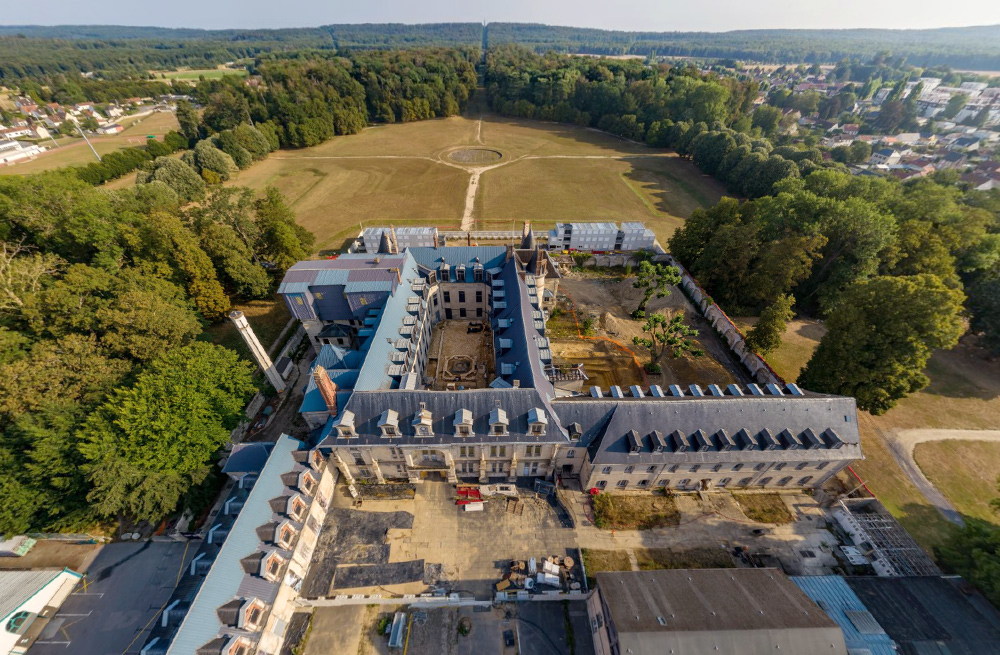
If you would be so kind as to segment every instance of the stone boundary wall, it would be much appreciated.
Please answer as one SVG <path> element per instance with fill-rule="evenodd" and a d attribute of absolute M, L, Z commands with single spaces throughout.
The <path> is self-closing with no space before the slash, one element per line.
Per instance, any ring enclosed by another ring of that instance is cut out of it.
<path fill-rule="evenodd" d="M 429 594 L 407 594 L 400 596 L 387 596 L 380 594 L 344 594 L 316 599 L 298 598 L 295 603 L 297 607 L 306 608 L 358 605 L 405 605 L 430 607 L 477 606 L 489 607 L 495 602 L 504 602 L 586 600 L 590 592 L 566 592 L 554 589 L 550 591 L 534 592 L 520 590 L 516 592 L 496 592 L 493 600 L 478 600 L 454 593 L 444 596 Z"/>
<path fill-rule="evenodd" d="M 682 280 L 681 285 L 700 312 L 713 326 L 723 338 L 737 359 L 744 364 L 756 381 L 761 384 L 777 384 L 784 385 L 784 380 L 774 372 L 766 362 L 745 345 L 744 336 L 720 307 L 712 301 L 707 293 L 687 271 L 687 270 L 669 254 L 662 260 L 680 269 Z"/>

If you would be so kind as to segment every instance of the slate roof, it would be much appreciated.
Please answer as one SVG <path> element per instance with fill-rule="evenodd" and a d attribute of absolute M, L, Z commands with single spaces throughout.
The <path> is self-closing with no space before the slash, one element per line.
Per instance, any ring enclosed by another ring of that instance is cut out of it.
<path fill-rule="evenodd" d="M 260 473 L 273 448 L 273 443 L 240 443 L 234 447 L 222 470 L 225 473 Z"/>
<path fill-rule="evenodd" d="M 270 500 L 287 492 L 281 474 L 295 469 L 298 464 L 293 452 L 308 445 L 283 434 L 274 445 L 270 456 L 245 500 L 212 564 L 175 633 L 166 652 L 170 655 L 188 655 L 214 639 L 225 627 L 220 621 L 217 610 L 239 596 L 247 574 L 241 562 L 246 557 L 252 555 L 261 549 L 256 529 L 271 520 L 274 515 Z M 277 590 L 277 584 L 263 581 Z M 253 591 L 264 593 L 262 588 Z"/>
<path fill-rule="evenodd" d="M 688 462 L 737 460 L 747 462 L 758 461 L 817 459 L 854 459 L 861 456 L 854 398 L 831 396 L 707 396 L 695 398 L 667 396 L 663 398 L 561 398 L 553 401 L 552 406 L 562 424 L 579 423 L 587 428 L 579 444 L 587 446 L 592 460 L 604 463 L 658 463 L 667 459 Z M 649 436 L 656 429 L 670 442 L 669 435 L 677 430 L 690 444 L 688 451 L 676 452 L 672 447 L 663 452 L 653 452 Z M 755 437 L 766 429 L 781 446 L 777 450 L 743 449 L 738 434 L 743 430 Z M 630 452 L 627 435 L 632 429 L 637 432 L 643 447 L 637 455 Z M 786 430 L 803 444 L 797 450 L 788 449 L 779 436 Z M 726 453 L 716 435 L 721 429 L 737 445 Z M 696 435 L 699 431 L 709 446 L 708 452 L 697 452 Z M 819 448 L 808 450 L 806 430 L 821 442 Z M 831 430 L 844 445 L 839 450 L 828 447 L 836 442 L 823 434 Z"/>
<path fill-rule="evenodd" d="M 1000 655 L 1000 613 L 969 585 L 959 578 L 949 578 L 937 576 L 915 577 L 848 577 L 846 582 L 890 637 L 898 644 L 902 655 Z"/>
<path fill-rule="evenodd" d="M 870 614 L 866 607 L 842 577 L 831 575 L 824 576 L 794 576 L 789 578 L 833 620 L 841 627 L 848 649 L 867 649 L 868 655 L 898 655 L 892 639 Z"/>
<path fill-rule="evenodd" d="M 477 258 L 486 270 L 503 265 L 506 253 L 506 248 L 501 246 L 458 246 L 456 247 L 432 248 L 423 247 L 409 248 L 405 251 L 410 254 L 424 270 L 439 270 L 443 261 L 450 266 L 450 281 L 456 281 L 455 268 L 462 263 L 470 270 L 476 263 Z M 471 282 L 472 277 L 466 279 Z"/>
<path fill-rule="evenodd" d="M 505 264 L 499 277 L 503 281 L 507 306 L 503 310 L 493 312 L 494 332 L 495 362 L 498 373 L 502 372 L 504 363 L 513 366 L 513 374 L 500 376 L 509 383 L 517 379 L 522 387 L 535 387 L 549 399 L 555 396 L 554 390 L 544 373 L 539 354 L 539 348 L 535 337 L 544 335 L 544 330 L 540 331 L 535 328 L 532 313 L 533 307 L 530 301 L 526 284 L 519 274 L 515 260 L 511 260 Z M 507 319 L 511 322 L 507 328 L 496 327 L 499 319 Z M 510 348 L 502 349 L 499 344 L 501 339 L 510 340 Z"/>
<path fill-rule="evenodd" d="M 541 408 L 549 415 L 551 410 L 547 400 L 535 388 L 509 389 L 499 392 L 494 389 L 480 389 L 466 390 L 459 393 L 423 390 L 398 390 L 371 392 L 355 391 L 344 408 L 354 413 L 354 424 L 358 438 L 340 439 L 332 430 L 332 419 L 326 426 L 320 446 L 349 445 L 360 443 L 381 443 L 391 445 L 416 445 L 426 443 L 462 443 L 473 439 L 477 444 L 494 440 L 498 442 L 522 441 L 535 443 L 564 442 L 566 438 L 562 431 L 550 421 L 544 436 L 529 435 L 527 416 L 532 409 Z M 393 438 L 382 437 L 378 425 L 379 417 L 389 407 L 397 412 L 400 436 Z M 433 437 L 417 437 L 412 422 L 415 416 L 421 409 L 421 401 L 433 417 Z M 489 414 L 498 407 L 506 411 L 509 423 L 507 436 L 495 437 L 490 435 Z M 463 409 L 472 413 L 474 437 L 455 437 L 454 421 L 456 412 Z"/>

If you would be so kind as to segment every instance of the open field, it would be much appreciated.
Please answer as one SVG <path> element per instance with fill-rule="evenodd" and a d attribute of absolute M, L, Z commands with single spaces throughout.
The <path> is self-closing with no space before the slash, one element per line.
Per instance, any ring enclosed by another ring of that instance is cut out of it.
<path fill-rule="evenodd" d="M 273 184 L 290 198 L 300 223 L 316 233 L 318 249 L 339 248 L 345 239 L 360 230 L 360 223 L 428 224 L 457 230 L 467 216 L 467 227 L 504 228 L 530 218 L 537 230 L 563 220 L 643 220 L 663 242 L 696 208 L 711 206 L 725 193 L 722 185 L 676 155 L 589 129 L 544 122 L 505 119 L 487 114 L 481 118 L 461 117 L 371 127 L 356 135 L 338 137 L 313 148 L 280 151 L 240 174 L 232 183 L 259 189 Z M 489 148 L 499 153 L 499 160 L 458 162 L 449 153 L 464 146 Z"/>
<path fill-rule="evenodd" d="M 989 442 L 947 440 L 917 444 L 915 451 L 915 458 L 922 471 L 938 489 L 942 491 L 963 515 L 1000 525 L 1000 515 L 989 506 L 990 501 L 1000 496 L 997 486 L 997 479 L 1000 474 L 1000 443 Z"/>
<path fill-rule="evenodd" d="M 212 69 L 191 69 L 172 71 L 150 71 L 159 79 L 176 80 L 194 83 L 198 82 L 203 76 L 206 79 L 218 79 L 229 75 L 244 77 L 248 76 L 248 71 L 244 69 L 216 68 Z"/>
<path fill-rule="evenodd" d="M 169 131 L 180 129 L 175 116 L 172 112 L 156 112 L 141 118 L 123 118 L 120 122 L 126 129 L 117 135 L 88 137 L 99 155 L 103 155 L 125 147 L 139 146 L 145 143 L 147 135 L 153 135 L 160 139 Z M 58 139 L 59 147 L 54 149 L 50 140 L 43 140 L 38 143 L 51 149 L 33 160 L 23 161 L 10 166 L 0 167 L 0 175 L 19 174 L 30 174 L 70 166 L 82 166 L 96 161 L 95 157 L 83 139 L 79 137 Z M 127 178 L 135 178 L 131 173 Z"/>

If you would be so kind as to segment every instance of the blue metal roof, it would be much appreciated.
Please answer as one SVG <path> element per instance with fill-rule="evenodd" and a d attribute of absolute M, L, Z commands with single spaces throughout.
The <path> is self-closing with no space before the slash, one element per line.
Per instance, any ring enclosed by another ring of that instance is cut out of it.
<path fill-rule="evenodd" d="M 848 650 L 857 649 L 867 649 L 871 655 L 898 655 L 894 641 L 871 619 L 875 629 L 864 628 L 866 632 L 860 632 L 855 622 L 868 613 L 868 609 L 841 576 L 790 576 L 791 580 L 812 600 L 817 603 L 842 630 Z M 854 621 L 847 612 L 865 614 L 854 614 Z M 873 630 L 882 630 L 877 633 Z"/>
<path fill-rule="evenodd" d="M 166 655 L 191 655 L 208 642 L 215 638 L 223 627 L 216 612 L 218 608 L 236 598 L 245 574 L 241 560 L 258 552 L 260 541 L 256 531 L 258 527 L 271 521 L 273 513 L 269 500 L 282 495 L 285 486 L 281 476 L 295 467 L 294 451 L 309 446 L 283 433 L 274 446 L 272 452 L 246 500 L 213 564 L 176 633 Z"/>
<path fill-rule="evenodd" d="M 337 286 L 346 284 L 351 270 L 340 269 L 342 270 L 323 270 L 317 271 L 313 284 L 315 286 Z"/>
<path fill-rule="evenodd" d="M 344 290 L 345 293 L 380 292 L 392 291 L 392 282 L 385 280 L 376 280 L 374 281 L 351 281 L 346 283 Z"/>
<path fill-rule="evenodd" d="M 278 294 L 299 293 L 304 293 L 309 290 L 310 284 L 306 282 L 285 282 L 280 285 L 277 292 Z"/>
<path fill-rule="evenodd" d="M 407 309 L 408 299 L 412 294 L 407 284 L 397 286 L 396 291 L 384 302 L 374 334 L 365 341 L 368 349 L 354 388 L 367 391 L 392 388 L 393 382 L 387 371 L 390 353 L 397 350 L 393 344 L 399 337 L 399 328 L 402 324 L 403 318 L 408 315 Z M 403 280 L 418 278 L 417 263 L 411 254 L 415 249 L 406 249 L 404 260 L 400 273 Z"/>

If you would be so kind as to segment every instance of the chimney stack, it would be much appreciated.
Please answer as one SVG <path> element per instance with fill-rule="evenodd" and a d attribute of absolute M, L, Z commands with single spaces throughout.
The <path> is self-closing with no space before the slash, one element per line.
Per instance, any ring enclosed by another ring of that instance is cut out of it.
<path fill-rule="evenodd" d="M 513 244 L 508 244 L 506 247 L 505 262 L 509 262 L 513 257 L 515 248 Z"/>
<path fill-rule="evenodd" d="M 536 249 L 536 256 L 535 273 L 536 277 L 545 277 L 547 272 L 547 257 L 545 251 L 540 247 Z"/>
<path fill-rule="evenodd" d="M 390 254 L 398 254 L 399 252 L 397 237 L 395 231 L 394 226 L 390 224 L 389 228 L 390 232 Z"/>
<path fill-rule="evenodd" d="M 317 365 L 314 370 L 313 375 L 316 384 L 331 416 L 336 416 L 338 412 L 337 395 L 337 386 L 331 379 L 328 373 L 324 367 Z"/>

